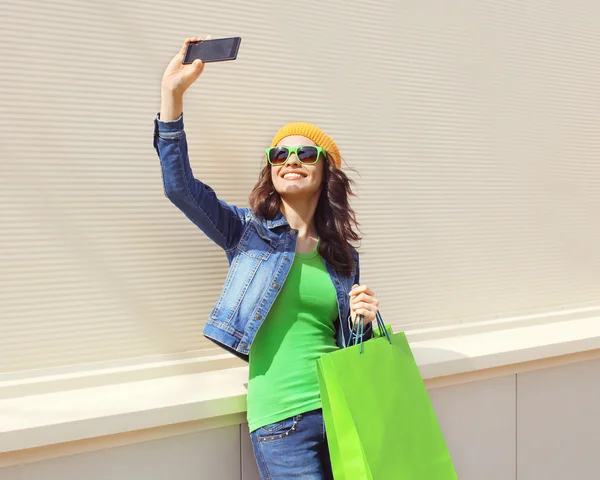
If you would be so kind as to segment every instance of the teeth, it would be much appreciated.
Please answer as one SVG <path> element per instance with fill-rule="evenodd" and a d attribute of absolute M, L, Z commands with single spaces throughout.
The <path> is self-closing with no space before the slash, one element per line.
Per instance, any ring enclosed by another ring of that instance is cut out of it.
<path fill-rule="evenodd" d="M 301 178 L 301 175 L 296 173 L 288 173 L 284 175 L 284 178 Z"/>

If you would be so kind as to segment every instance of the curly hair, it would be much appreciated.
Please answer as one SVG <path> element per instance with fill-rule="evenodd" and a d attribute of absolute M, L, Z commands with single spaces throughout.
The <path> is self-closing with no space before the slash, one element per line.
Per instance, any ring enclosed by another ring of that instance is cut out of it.
<path fill-rule="evenodd" d="M 319 254 L 341 275 L 350 276 L 354 270 L 354 261 L 353 250 L 354 246 L 360 239 L 354 210 L 350 206 L 350 197 L 355 196 L 352 189 L 354 182 L 341 170 L 332 165 L 329 161 L 325 161 L 323 185 L 318 202 L 315 214 L 315 227 L 320 238 L 319 247 Z M 266 219 L 273 219 L 281 209 L 281 198 L 275 189 L 272 181 L 270 165 L 266 165 L 260 172 L 258 181 L 249 197 L 249 205 L 255 213 Z"/>

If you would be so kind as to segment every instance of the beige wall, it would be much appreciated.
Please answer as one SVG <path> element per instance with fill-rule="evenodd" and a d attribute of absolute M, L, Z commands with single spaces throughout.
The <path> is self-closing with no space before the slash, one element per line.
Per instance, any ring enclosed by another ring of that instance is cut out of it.
<path fill-rule="evenodd" d="M 336 139 L 348 164 L 358 170 L 359 197 L 354 201 L 365 237 L 361 247 L 363 280 L 377 291 L 385 318 L 397 328 L 486 320 L 529 313 L 544 314 L 598 303 L 600 287 L 600 242 L 599 132 L 600 87 L 597 58 L 599 2 L 427 0 L 343 2 L 207 1 L 84 2 L 5 0 L 0 3 L 1 59 L 0 92 L 2 133 L 0 175 L 0 377 L 31 369 L 67 366 L 215 348 L 201 337 L 203 323 L 216 299 L 226 271 L 226 257 L 163 197 L 158 160 L 152 146 L 152 119 L 159 107 L 159 84 L 164 67 L 187 35 L 243 36 L 239 59 L 210 67 L 186 97 L 185 110 L 193 170 L 227 201 L 243 206 L 262 164 L 262 150 L 281 123 L 301 119 L 319 124 Z"/>
<path fill-rule="evenodd" d="M 582 364 L 568 365 L 543 371 L 526 373 L 518 375 L 518 419 L 517 423 L 518 437 L 517 459 L 519 480 L 560 480 L 564 479 L 585 480 L 598 477 L 598 455 L 600 451 L 600 359 Z"/>

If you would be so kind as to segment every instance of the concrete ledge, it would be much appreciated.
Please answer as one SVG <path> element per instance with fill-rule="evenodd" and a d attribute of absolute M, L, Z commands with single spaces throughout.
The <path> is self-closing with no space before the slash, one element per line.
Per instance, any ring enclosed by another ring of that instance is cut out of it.
<path fill-rule="evenodd" d="M 9 398 L 0 400 L 0 452 L 12 452 L 44 446 L 214 418 L 244 414 L 247 376 L 247 366 L 222 370 L 178 375 Z M 492 331 L 481 331 L 443 337 L 438 333 L 425 340 L 421 332 L 406 333 L 428 388 L 442 385 L 435 380 L 459 376 L 463 382 L 469 381 L 469 376 L 497 370 L 508 374 L 511 365 L 519 369 L 525 364 L 551 358 L 566 359 L 582 352 L 600 352 L 600 317 L 587 317 L 541 324 L 536 323 Z"/>
<path fill-rule="evenodd" d="M 464 373 L 508 365 L 521 363 L 593 350 L 600 348 L 600 317 L 585 318 L 554 323 L 523 326 L 516 328 L 455 336 L 430 340 L 414 341 L 411 335 L 407 334 L 416 360 L 425 379 Z"/>
<path fill-rule="evenodd" d="M 87 388 L 0 400 L 0 453 L 114 434 L 244 412 L 246 408 L 245 395 L 248 372 L 246 367 L 232 369 Z"/>

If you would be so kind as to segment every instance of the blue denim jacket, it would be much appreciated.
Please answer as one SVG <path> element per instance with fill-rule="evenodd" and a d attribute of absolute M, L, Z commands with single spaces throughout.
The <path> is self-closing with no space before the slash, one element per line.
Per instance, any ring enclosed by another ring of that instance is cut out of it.
<path fill-rule="evenodd" d="M 229 264 L 229 270 L 221 293 L 210 315 L 203 332 L 205 336 L 230 352 L 247 361 L 249 350 L 258 330 L 269 312 L 290 270 L 296 250 L 297 230 L 291 229 L 281 212 L 271 221 L 258 216 L 250 209 L 230 205 L 219 199 L 210 187 L 194 178 L 189 162 L 187 142 L 184 130 L 183 117 L 171 122 L 162 122 L 157 115 L 154 121 L 154 146 L 160 158 L 165 195 L 194 223 L 212 240 L 225 251 Z M 324 261 L 336 291 L 339 317 L 336 321 L 337 343 L 340 348 L 348 347 L 351 335 L 349 292 L 353 284 L 359 284 L 359 270 L 358 253 L 354 250 L 355 270 L 349 278 L 338 274 L 328 262 Z M 365 330 L 365 340 L 371 337 L 372 330 L 370 326 Z"/>

